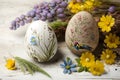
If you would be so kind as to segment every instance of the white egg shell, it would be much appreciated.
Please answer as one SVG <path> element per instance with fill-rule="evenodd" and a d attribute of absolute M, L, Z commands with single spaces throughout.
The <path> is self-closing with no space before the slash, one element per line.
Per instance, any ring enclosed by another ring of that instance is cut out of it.
<path fill-rule="evenodd" d="M 67 45 L 72 52 L 76 54 L 81 55 L 82 52 L 88 51 L 92 51 L 97 47 L 99 39 L 99 33 L 98 28 L 96 22 L 91 14 L 85 11 L 82 11 L 78 13 L 73 16 L 69 22 L 66 30 L 65 39 Z"/>
<path fill-rule="evenodd" d="M 55 34 L 51 27 L 45 22 L 44 22 L 40 20 L 38 21 L 36 21 L 32 23 L 31 24 L 28 29 L 25 36 L 25 45 L 28 55 L 35 60 L 39 62 L 43 62 L 48 61 L 56 54 L 57 48 L 57 39 Z"/>

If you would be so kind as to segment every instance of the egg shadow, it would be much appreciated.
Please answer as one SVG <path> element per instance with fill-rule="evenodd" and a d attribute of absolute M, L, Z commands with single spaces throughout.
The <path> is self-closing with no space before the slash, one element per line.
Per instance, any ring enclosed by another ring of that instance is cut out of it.
<path fill-rule="evenodd" d="M 58 42 L 64 42 L 65 41 L 65 37 L 61 37 L 63 38 L 58 38 Z"/>
<path fill-rule="evenodd" d="M 47 64 L 45 65 L 54 64 L 58 62 L 64 58 L 64 56 L 59 49 L 58 49 L 56 53 L 53 58 L 46 62 L 38 62 L 41 64 L 45 64 L 43 65 Z"/>
<path fill-rule="evenodd" d="M 96 48 L 93 52 L 96 57 L 99 58 L 100 58 L 101 53 L 105 47 L 104 46 L 102 43 L 104 42 L 99 41 L 99 43 Z"/>

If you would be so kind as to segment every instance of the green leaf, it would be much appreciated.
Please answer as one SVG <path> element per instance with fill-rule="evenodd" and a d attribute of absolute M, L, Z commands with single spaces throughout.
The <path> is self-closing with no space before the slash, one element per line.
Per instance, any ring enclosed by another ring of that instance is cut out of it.
<path fill-rule="evenodd" d="M 82 67 L 81 62 L 80 64 L 80 60 L 81 59 L 77 58 L 75 59 L 78 65 L 78 67 Z"/>
<path fill-rule="evenodd" d="M 30 74 L 33 74 L 34 72 L 35 71 L 31 70 L 30 66 L 29 66 L 26 64 L 24 64 Z"/>
<path fill-rule="evenodd" d="M 80 67 L 78 70 L 78 72 L 83 72 L 84 71 L 84 67 Z"/>
<path fill-rule="evenodd" d="M 89 71 L 87 67 L 84 67 L 84 71 L 87 72 Z"/>
<path fill-rule="evenodd" d="M 50 23 L 48 24 L 54 29 L 58 29 L 58 28 L 67 26 L 68 23 L 67 22 L 63 22 L 63 21 L 58 20 Z"/>
<path fill-rule="evenodd" d="M 19 57 L 15 57 L 15 59 L 19 65 L 20 67 L 23 71 L 27 70 L 30 74 L 32 74 L 36 72 L 39 72 L 49 77 L 50 78 L 52 77 L 45 71 L 36 65 L 31 62 L 28 61 Z"/>
<path fill-rule="evenodd" d="M 78 64 L 80 64 L 80 60 L 81 59 L 77 58 L 75 59 Z"/>
<path fill-rule="evenodd" d="M 24 73 L 25 73 L 26 69 L 22 64 L 24 64 L 22 62 L 16 59 L 16 62 L 18 62 L 20 66 L 21 71 Z"/>
<path fill-rule="evenodd" d="M 68 56 L 67 59 L 67 63 L 70 59 L 71 60 Z"/>
<path fill-rule="evenodd" d="M 89 72 L 88 68 L 87 67 L 83 67 L 81 66 L 78 70 L 78 72 L 84 72 L 82 71 Z"/>

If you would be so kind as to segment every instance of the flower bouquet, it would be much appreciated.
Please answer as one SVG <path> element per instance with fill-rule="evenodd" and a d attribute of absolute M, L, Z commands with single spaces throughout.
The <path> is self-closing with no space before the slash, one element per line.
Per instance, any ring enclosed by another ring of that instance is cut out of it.
<path fill-rule="evenodd" d="M 21 26 L 23 26 L 28 23 L 32 23 L 34 21 L 40 20 L 45 21 L 51 26 L 54 31 L 56 35 L 58 40 L 63 39 L 64 39 L 66 29 L 68 24 L 70 20 L 73 16 L 81 11 L 86 11 L 90 13 L 95 20 L 95 22 L 97 25 L 97 26 L 99 29 L 98 34 L 99 32 L 99 42 L 97 48 L 93 51 L 90 49 L 81 53 L 80 58 L 76 59 L 77 65 L 75 65 L 73 64 L 71 59 L 69 58 L 66 59 L 68 60 L 64 60 L 64 64 L 60 64 L 61 67 L 64 68 L 64 73 L 69 73 L 78 71 L 79 72 L 85 71 L 90 72 L 94 75 L 101 75 L 106 72 L 105 71 L 104 68 L 104 64 L 112 65 L 113 64 L 117 62 L 118 63 L 120 63 L 116 61 L 119 60 L 120 54 L 120 31 L 119 24 L 120 26 L 120 2 L 115 2 L 111 0 L 68 0 L 53 0 L 49 2 L 43 2 L 39 4 L 36 4 L 32 10 L 28 11 L 28 13 L 24 15 L 24 14 L 12 21 L 10 28 L 11 30 L 15 30 Z M 82 46 L 77 43 L 74 46 L 75 48 L 79 50 L 79 48 L 90 48 L 90 47 L 85 45 L 83 46 Z"/>

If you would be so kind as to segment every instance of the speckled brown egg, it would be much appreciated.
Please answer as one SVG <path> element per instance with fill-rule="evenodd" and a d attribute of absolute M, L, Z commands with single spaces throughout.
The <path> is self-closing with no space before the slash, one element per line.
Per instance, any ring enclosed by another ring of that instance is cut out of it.
<path fill-rule="evenodd" d="M 96 22 L 93 17 L 90 13 L 85 11 L 82 11 L 78 13 L 73 16 L 69 22 L 66 30 L 65 39 L 67 45 L 70 50 L 74 53 L 79 55 L 83 52 L 88 51 L 94 51 L 98 44 L 99 38 L 99 33 L 98 28 Z"/>

